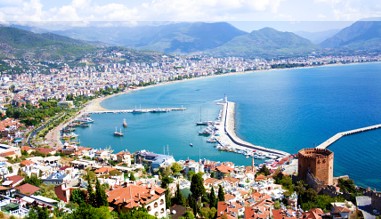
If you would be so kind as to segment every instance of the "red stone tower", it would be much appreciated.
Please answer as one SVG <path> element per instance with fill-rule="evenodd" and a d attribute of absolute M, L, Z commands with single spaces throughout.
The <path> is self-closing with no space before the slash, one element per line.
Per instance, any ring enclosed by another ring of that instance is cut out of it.
<path fill-rule="evenodd" d="M 321 181 L 326 185 L 333 185 L 333 169 L 334 153 L 327 149 L 307 148 L 309 149 L 303 149 L 298 152 L 298 175 L 300 179 L 307 180 L 307 175 L 308 171 L 316 178 Z"/>

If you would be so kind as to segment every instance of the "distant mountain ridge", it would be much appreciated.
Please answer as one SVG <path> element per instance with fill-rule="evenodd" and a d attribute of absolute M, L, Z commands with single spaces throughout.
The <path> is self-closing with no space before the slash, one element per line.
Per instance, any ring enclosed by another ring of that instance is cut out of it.
<path fill-rule="evenodd" d="M 78 39 L 96 41 L 100 41 L 111 44 L 140 49 L 153 50 L 168 53 L 188 53 L 202 51 L 217 47 L 229 41 L 235 37 L 246 33 L 225 22 L 208 23 L 202 22 L 195 22 L 191 23 L 177 23 L 155 26 L 118 27 L 97 27 L 77 28 L 61 31 L 57 31 L 53 33 L 67 36 Z"/>
<path fill-rule="evenodd" d="M 315 32 L 311 32 L 301 31 L 293 32 L 296 34 L 311 41 L 311 42 L 315 44 L 319 44 L 325 40 L 333 36 L 339 32 L 341 30 L 339 29 L 334 29 L 330 30 Z"/>
<path fill-rule="evenodd" d="M 316 47 L 310 41 L 295 34 L 290 32 L 284 32 L 278 31 L 272 28 L 262 28 L 264 29 L 257 30 L 245 35 L 239 36 L 230 41 L 225 44 L 210 51 L 209 52 L 214 55 L 225 56 L 233 56 L 256 57 L 266 57 L 289 56 L 294 56 L 308 53 L 313 51 Z"/>
<path fill-rule="evenodd" d="M 95 50 L 94 46 L 87 42 L 72 39 L 67 37 L 49 33 L 45 33 L 39 34 L 28 31 L 15 28 L 12 27 L 0 26 L 0 50 L 1 52 L 0 57 L 5 58 L 20 58 L 41 60 L 45 59 L 56 60 L 63 60 L 74 59 L 81 56 L 86 53 Z"/>
<path fill-rule="evenodd" d="M 374 21 L 362 20 L 354 23 L 348 27 L 345 28 L 332 37 L 322 42 L 320 45 L 325 48 L 347 49 L 362 50 L 376 51 L 381 51 L 381 21 Z"/>

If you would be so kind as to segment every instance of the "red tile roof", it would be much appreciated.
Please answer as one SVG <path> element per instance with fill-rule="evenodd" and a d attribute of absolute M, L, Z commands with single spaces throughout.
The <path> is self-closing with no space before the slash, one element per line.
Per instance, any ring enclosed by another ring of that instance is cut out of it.
<path fill-rule="evenodd" d="M 139 207 L 141 205 L 145 205 L 150 203 L 160 198 L 161 195 L 164 194 L 165 190 L 159 187 L 153 186 L 155 187 L 149 188 L 147 186 L 129 185 L 126 187 L 120 187 L 115 189 L 108 192 L 107 193 L 108 198 L 107 199 L 109 203 L 116 205 L 120 205 L 125 208 L 130 209 L 135 207 Z"/>
<path fill-rule="evenodd" d="M 40 188 L 35 186 L 28 183 L 24 184 L 15 188 L 21 193 L 27 195 L 31 195 L 40 190 Z"/>
<path fill-rule="evenodd" d="M 29 160 L 24 160 L 20 162 L 20 165 L 23 166 L 29 166 L 34 164 L 35 163 Z"/>

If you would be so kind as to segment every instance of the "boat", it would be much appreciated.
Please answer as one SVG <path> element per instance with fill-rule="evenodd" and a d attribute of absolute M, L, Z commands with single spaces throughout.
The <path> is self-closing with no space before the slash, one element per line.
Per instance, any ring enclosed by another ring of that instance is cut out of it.
<path fill-rule="evenodd" d="M 215 143 L 218 141 L 214 138 L 216 137 L 212 137 L 210 138 L 205 142 L 210 143 Z"/>
<path fill-rule="evenodd" d="M 122 137 L 124 135 L 122 131 L 121 132 L 121 128 L 118 132 L 117 128 L 115 128 L 114 136 Z"/>
<path fill-rule="evenodd" d="M 93 123 L 94 121 L 95 120 L 91 119 L 89 115 L 85 115 L 76 120 L 76 122 L 79 122 L 80 124 L 85 123 Z"/>
<path fill-rule="evenodd" d="M 168 109 L 161 108 L 157 108 L 150 111 L 152 113 L 165 113 L 169 111 Z"/>
<path fill-rule="evenodd" d="M 191 143 L 189 143 L 189 146 L 193 147 L 193 144 Z"/>
<path fill-rule="evenodd" d="M 66 140 L 75 139 L 77 136 L 78 138 L 78 135 L 72 132 L 68 134 L 64 133 L 62 137 L 60 137 L 64 140 Z"/>
<path fill-rule="evenodd" d="M 89 123 L 82 123 L 78 126 L 83 127 L 89 127 Z"/>
<path fill-rule="evenodd" d="M 123 121 L 123 127 L 126 128 L 128 126 L 125 118 Z"/>

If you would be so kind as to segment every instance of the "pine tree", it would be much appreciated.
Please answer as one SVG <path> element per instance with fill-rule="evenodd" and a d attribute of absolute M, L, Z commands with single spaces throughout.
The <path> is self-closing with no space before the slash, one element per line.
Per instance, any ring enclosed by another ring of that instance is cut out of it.
<path fill-rule="evenodd" d="M 196 174 L 192 176 L 191 184 L 190 189 L 191 193 L 192 191 L 192 195 L 197 201 L 205 193 L 205 189 L 203 184 L 203 180 L 200 174 Z"/>
<path fill-rule="evenodd" d="M 218 201 L 225 201 L 225 199 L 224 194 L 225 196 L 224 191 L 221 185 L 219 185 L 218 196 Z"/>
<path fill-rule="evenodd" d="M 101 187 L 98 179 L 96 179 L 96 189 L 95 193 L 96 207 L 107 206 L 108 206 L 107 196 L 103 188 Z"/>
<path fill-rule="evenodd" d="M 175 193 L 174 202 L 174 204 L 183 205 L 185 205 L 185 201 L 183 195 L 181 193 L 180 188 L 178 183 L 177 185 L 177 189 Z"/>
<path fill-rule="evenodd" d="M 217 199 L 215 195 L 214 189 L 213 185 L 212 187 L 209 195 L 210 208 L 215 207 L 216 209 L 217 205 Z"/>
<path fill-rule="evenodd" d="M 87 180 L 88 180 L 87 195 L 87 197 L 88 203 L 94 207 L 96 207 L 96 201 L 94 192 L 92 186 L 91 181 L 89 176 Z"/>

